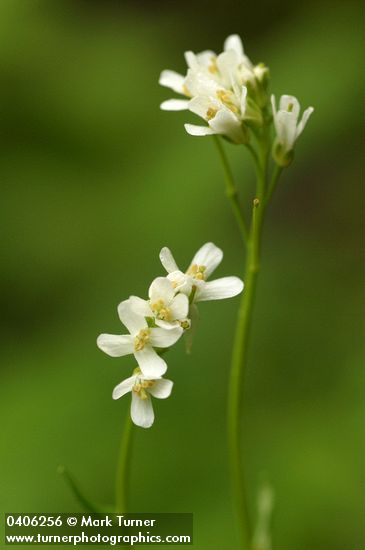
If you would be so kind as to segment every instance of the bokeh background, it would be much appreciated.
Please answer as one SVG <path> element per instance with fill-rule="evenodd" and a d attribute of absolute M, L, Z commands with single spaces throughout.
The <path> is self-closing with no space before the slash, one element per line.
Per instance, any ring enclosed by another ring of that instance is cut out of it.
<path fill-rule="evenodd" d="M 111 390 L 135 366 L 131 358 L 111 359 L 96 349 L 97 333 L 121 331 L 115 306 L 131 294 L 144 295 L 152 278 L 163 273 L 157 257 L 161 246 L 168 245 L 185 267 L 197 248 L 210 239 L 225 250 L 225 258 L 216 275 L 242 274 L 244 264 L 238 232 L 224 196 L 222 170 L 210 140 L 187 137 L 182 125 L 192 114 L 159 112 L 158 104 L 172 95 L 156 83 L 162 68 L 184 71 L 183 50 L 221 49 L 224 38 L 232 32 L 240 32 L 251 60 L 266 62 L 271 68 L 273 92 L 297 94 L 304 106 L 314 105 L 316 110 L 298 144 L 295 164 L 284 174 L 267 222 L 247 384 L 245 442 L 250 505 L 253 511 L 260 479 L 265 475 L 275 487 L 274 548 L 282 550 L 359 550 L 365 547 L 365 476 L 364 259 L 363 108 L 365 81 L 363 69 L 364 6 L 362 2 L 313 1 L 211 2 L 136 1 L 0 0 L 0 57 L 1 285 L 2 325 L 0 491 L 1 511 L 82 511 L 65 484 L 56 474 L 57 465 L 66 463 L 90 497 L 108 504 L 113 498 L 116 457 L 129 399 L 112 402 Z M 131 506 L 134 511 L 193 511 L 196 548 L 236 548 L 228 488 L 225 412 L 229 363 L 238 299 L 203 304 L 192 355 L 186 357 L 182 342 L 169 353 L 169 376 L 176 382 L 172 399 L 155 403 L 157 421 L 151 430 L 136 432 L 131 475 Z M 253 197 L 253 172 L 245 151 L 233 146 L 228 149 L 244 200 L 248 205 Z"/>

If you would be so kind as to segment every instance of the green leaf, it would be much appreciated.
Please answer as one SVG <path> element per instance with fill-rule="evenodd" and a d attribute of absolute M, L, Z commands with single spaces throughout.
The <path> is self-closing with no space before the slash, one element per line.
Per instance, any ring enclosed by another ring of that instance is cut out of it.
<path fill-rule="evenodd" d="M 110 506 L 101 505 L 101 504 L 94 503 L 86 497 L 80 489 L 77 482 L 74 477 L 66 468 L 65 466 L 60 465 L 57 470 L 58 474 L 63 477 L 70 488 L 76 499 L 84 509 L 85 511 L 94 513 L 98 513 L 113 512 L 114 508 Z"/>

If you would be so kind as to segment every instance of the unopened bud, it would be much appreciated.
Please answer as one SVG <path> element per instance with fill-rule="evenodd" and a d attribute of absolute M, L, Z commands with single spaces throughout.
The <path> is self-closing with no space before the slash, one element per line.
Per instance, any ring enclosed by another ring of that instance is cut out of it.
<path fill-rule="evenodd" d="M 277 141 L 275 141 L 272 152 L 272 155 L 275 162 L 281 167 L 286 167 L 290 165 L 293 160 L 294 156 L 294 152 L 293 150 L 287 151 L 285 149 L 281 143 Z"/>

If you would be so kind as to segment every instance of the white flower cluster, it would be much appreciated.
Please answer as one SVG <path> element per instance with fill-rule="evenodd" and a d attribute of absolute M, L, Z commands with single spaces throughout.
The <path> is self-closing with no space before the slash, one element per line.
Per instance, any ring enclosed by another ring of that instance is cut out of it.
<path fill-rule="evenodd" d="M 184 53 L 188 69 L 187 74 L 184 76 L 170 70 L 164 70 L 160 76 L 159 83 L 184 96 L 185 99 L 173 99 L 165 101 L 161 104 L 161 109 L 174 111 L 187 109 L 199 116 L 207 122 L 206 126 L 185 124 L 186 131 L 191 135 L 200 136 L 221 134 L 235 144 L 246 143 L 250 140 L 250 129 L 260 128 L 273 115 L 276 131 L 276 141 L 273 152 L 275 161 L 284 166 L 287 162 L 286 155 L 292 151 L 295 141 L 302 131 L 313 109 L 309 108 L 304 113 L 302 120 L 298 123 L 300 105 L 295 97 L 286 95 L 281 98 L 279 112 L 275 108 L 275 100 L 272 95 L 273 110 L 271 112 L 268 92 L 269 70 L 264 64 L 253 65 L 249 58 L 245 55 L 241 39 L 238 35 L 231 35 L 225 40 L 223 52 L 218 55 L 209 50 L 196 54 L 190 51 Z"/>
<path fill-rule="evenodd" d="M 119 318 L 130 334 L 125 335 L 100 334 L 97 340 L 98 347 L 113 358 L 133 354 L 138 364 L 132 375 L 115 387 L 112 398 L 117 399 L 130 392 L 132 393 L 131 416 L 134 423 L 139 426 L 145 428 L 151 427 L 155 419 L 150 395 L 162 399 L 169 397 L 173 385 L 172 381 L 162 378 L 167 369 L 167 365 L 161 354 L 176 343 L 185 331 L 190 329 L 192 321 L 192 309 L 198 301 L 216 300 L 232 297 L 240 293 L 243 288 L 243 283 L 238 277 L 226 277 L 210 281 L 206 280 L 223 259 L 223 252 L 212 243 L 207 243 L 198 250 L 186 272 L 180 271 L 169 249 L 165 247 L 160 251 L 160 260 L 168 273 L 167 277 L 158 277 L 152 283 L 149 289 L 147 300 L 134 296 L 122 302 L 118 307 Z"/>

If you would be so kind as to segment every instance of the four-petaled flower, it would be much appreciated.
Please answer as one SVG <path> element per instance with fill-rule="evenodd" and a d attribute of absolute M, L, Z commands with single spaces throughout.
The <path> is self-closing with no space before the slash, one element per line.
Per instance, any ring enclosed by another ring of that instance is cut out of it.
<path fill-rule="evenodd" d="M 185 53 L 185 57 L 188 67 L 187 75 L 183 76 L 173 71 L 166 70 L 161 73 L 159 83 L 188 98 L 183 100 L 175 99 L 167 100 L 161 104 L 161 109 L 174 111 L 188 109 L 202 118 L 207 122 L 209 126 L 201 126 L 186 124 L 185 128 L 188 133 L 195 136 L 202 136 L 214 134 L 224 135 L 234 143 L 248 143 L 248 132 L 245 123 L 252 123 L 261 124 L 262 120 L 260 110 L 256 104 L 260 105 L 268 100 L 263 90 L 266 86 L 267 69 L 261 64 L 254 67 L 244 52 L 242 42 L 238 35 L 230 35 L 224 43 L 224 51 L 218 55 L 209 50 L 196 54 L 190 51 Z"/>
<path fill-rule="evenodd" d="M 144 376 L 139 368 L 136 368 L 132 376 L 126 379 L 116 386 L 113 391 L 113 399 L 117 399 L 130 392 L 132 393 L 131 412 L 132 421 L 138 426 L 145 428 L 151 427 L 154 421 L 154 413 L 152 404 L 151 395 L 156 398 L 164 399 L 170 396 L 173 385 L 172 381 L 158 377 L 152 379 Z"/>
<path fill-rule="evenodd" d="M 185 329 L 190 328 L 191 321 L 197 314 L 196 302 L 234 297 L 243 290 L 244 284 L 237 276 L 226 277 L 207 282 L 208 278 L 222 261 L 223 251 L 209 241 L 198 250 L 186 272 L 180 271 L 170 250 L 165 246 L 160 253 L 160 260 L 169 275 L 156 278 L 149 287 L 148 301 L 133 295 L 118 306 L 119 318 L 131 333 L 127 335 L 101 334 L 96 341 L 99 348 L 112 357 L 119 357 L 130 354 L 134 355 L 139 365 L 131 377 L 118 384 L 113 391 L 113 398 L 117 399 L 129 392 L 132 392 L 131 418 L 136 425 L 147 428 L 153 424 L 155 418 L 150 395 L 164 400 L 171 394 L 173 383 L 161 377 L 167 371 L 167 364 L 161 356 L 162 352 L 177 342 Z M 268 90 L 268 68 L 262 63 L 254 66 L 244 52 L 242 41 L 238 35 L 231 35 L 225 40 L 223 52 L 218 55 L 209 50 L 196 54 L 190 51 L 184 53 L 188 68 L 186 77 L 168 69 L 161 73 L 159 83 L 184 96 L 184 99 L 172 99 L 161 103 L 161 109 L 175 111 L 188 109 L 207 122 L 206 126 L 185 124 L 186 132 L 195 136 L 219 134 L 236 144 L 248 144 L 251 132 L 259 137 L 262 125 L 271 124 Z M 276 110 L 275 96 L 271 96 L 272 112 L 276 135 L 273 150 L 273 157 L 278 166 L 285 167 L 292 161 L 295 142 L 303 130 L 314 109 L 310 107 L 305 110 L 299 122 L 300 104 L 294 96 L 282 95 Z"/>
<path fill-rule="evenodd" d="M 144 300 L 133 295 L 130 299 L 131 306 L 134 311 L 147 318 L 153 318 L 156 325 L 162 328 L 169 330 L 175 327 L 181 326 L 185 328 L 189 326 L 188 316 L 189 306 L 189 301 L 187 296 L 181 293 L 177 294 L 171 281 L 164 277 L 158 277 L 152 283 L 149 289 L 149 300 Z"/>
<path fill-rule="evenodd" d="M 310 107 L 305 110 L 299 123 L 300 105 L 298 101 L 294 96 L 286 95 L 281 96 L 279 103 L 279 110 L 276 109 L 276 102 L 273 94 L 271 100 L 272 104 L 273 116 L 276 133 L 276 138 L 273 149 L 273 155 L 276 162 L 281 166 L 285 167 L 292 161 L 293 155 L 293 151 L 295 142 L 304 129 L 307 122 L 314 109 Z"/>
<path fill-rule="evenodd" d="M 100 334 L 96 342 L 100 349 L 112 357 L 119 357 L 130 354 L 134 355 L 139 365 L 131 377 L 123 381 L 114 389 L 113 398 L 117 399 L 128 392 L 132 392 L 131 416 L 134 423 L 145 428 L 150 427 L 154 420 L 154 415 L 150 395 L 159 398 L 166 398 L 171 394 L 172 382 L 161 378 L 168 366 L 160 354 L 177 342 L 184 331 L 189 328 L 197 313 L 194 302 L 227 298 L 237 295 L 243 288 L 243 283 L 238 277 L 226 277 L 209 282 L 205 281 L 223 259 L 223 251 L 212 243 L 206 243 L 196 253 L 186 273 L 180 272 L 169 249 L 165 247 L 161 250 L 160 257 L 162 263 L 168 272 L 167 277 L 158 277 L 150 284 L 148 301 L 133 295 L 118 305 L 119 318 L 131 333 L 127 335 Z"/>
<path fill-rule="evenodd" d="M 167 277 L 172 283 L 176 290 L 189 296 L 191 302 L 197 302 L 229 298 L 238 295 L 243 289 L 243 284 L 242 280 L 235 276 L 225 277 L 207 282 L 206 280 L 222 261 L 223 255 L 223 251 L 212 243 L 206 243 L 196 253 L 189 267 L 185 273 L 180 271 L 170 250 L 165 246 L 160 253 L 160 259 L 162 264 L 168 273 Z"/>
<path fill-rule="evenodd" d="M 120 357 L 133 353 L 144 376 L 152 378 L 157 378 L 163 375 L 167 369 L 167 365 L 163 358 L 159 356 L 154 348 L 167 348 L 173 345 L 180 337 L 183 331 L 182 327 L 174 327 L 170 330 L 165 330 L 159 327 L 153 328 L 149 327 L 145 318 L 133 311 L 130 300 L 126 300 L 118 306 L 118 311 L 121 322 L 126 326 L 130 333 L 129 335 L 121 335 L 101 334 L 97 340 L 97 344 L 100 349 L 112 357 Z"/>

